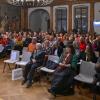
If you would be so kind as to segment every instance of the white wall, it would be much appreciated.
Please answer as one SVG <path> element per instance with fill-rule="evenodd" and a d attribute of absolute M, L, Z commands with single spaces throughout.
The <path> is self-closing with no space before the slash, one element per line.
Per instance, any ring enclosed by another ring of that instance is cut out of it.
<path fill-rule="evenodd" d="M 96 3 L 95 2 L 94 11 L 94 21 L 96 21 L 100 23 L 100 2 Z M 99 35 L 100 33 L 100 24 L 98 25 L 94 25 L 94 29 L 96 33 L 97 32 Z"/>

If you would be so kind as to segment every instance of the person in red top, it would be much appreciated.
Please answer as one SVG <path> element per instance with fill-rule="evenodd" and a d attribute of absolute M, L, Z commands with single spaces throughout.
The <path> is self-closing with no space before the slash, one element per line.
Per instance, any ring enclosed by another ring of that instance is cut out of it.
<path fill-rule="evenodd" d="M 37 38 L 33 37 L 32 41 L 28 46 L 28 51 L 30 52 L 34 52 L 36 50 L 36 46 Z"/>
<path fill-rule="evenodd" d="M 85 41 L 83 37 L 80 37 L 80 41 L 79 46 L 81 52 L 85 51 L 86 47 L 86 45 Z"/>
<path fill-rule="evenodd" d="M 6 46 L 8 43 L 8 39 L 7 38 L 3 38 L 2 42 L 3 46 Z"/>
<path fill-rule="evenodd" d="M 85 52 L 86 48 L 86 44 L 84 38 L 85 37 L 80 37 L 79 50 L 80 48 L 80 59 L 82 60 L 86 60 L 86 56 Z"/>
<path fill-rule="evenodd" d="M 3 40 L 1 36 L 0 39 L 0 44 L 3 44 Z"/>

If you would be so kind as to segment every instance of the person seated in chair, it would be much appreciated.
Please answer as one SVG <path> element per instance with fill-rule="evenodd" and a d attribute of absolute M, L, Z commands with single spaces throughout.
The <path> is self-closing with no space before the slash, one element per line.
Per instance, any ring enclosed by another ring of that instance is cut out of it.
<path fill-rule="evenodd" d="M 62 62 L 63 63 L 60 63 L 55 72 L 53 76 L 53 78 L 51 83 L 51 87 L 52 88 L 48 89 L 48 92 L 52 93 L 53 95 L 58 94 L 64 94 L 70 92 L 70 89 L 73 83 L 73 81 L 76 70 L 78 59 L 77 54 L 76 56 L 75 51 L 73 47 L 74 46 L 68 46 L 66 50 L 66 53 L 64 58 Z"/>
<path fill-rule="evenodd" d="M 34 36 L 31 43 L 29 43 L 28 48 L 29 53 L 30 52 L 34 52 L 36 49 L 37 38 L 35 37 Z"/>
<path fill-rule="evenodd" d="M 93 100 L 96 100 L 96 94 L 100 93 L 100 87 L 99 89 L 100 85 L 100 57 L 99 57 L 96 64 L 95 65 L 96 74 L 94 75 L 93 84 L 92 88 L 94 93 Z M 98 86 L 99 86 L 99 87 L 98 88 Z"/>
<path fill-rule="evenodd" d="M 97 57 L 96 57 L 92 47 L 91 43 L 88 43 L 86 47 L 85 54 L 86 52 L 86 61 L 90 61 L 94 63 L 98 62 L 97 61 Z"/>
<path fill-rule="evenodd" d="M 93 83 L 96 84 L 98 82 L 100 82 L 100 57 L 99 57 L 96 64 L 95 69 L 96 69 L 96 73 Z"/>
<path fill-rule="evenodd" d="M 23 73 L 24 80 L 22 81 L 22 85 L 24 85 L 24 83 L 27 83 L 27 86 L 25 87 L 30 88 L 28 87 L 32 86 L 33 76 L 34 78 L 34 73 L 36 69 L 36 68 L 40 67 L 43 63 L 45 55 L 45 53 L 42 49 L 42 45 L 39 43 L 37 43 L 36 46 L 36 52 L 33 52 L 31 58 L 30 57 L 30 62 L 26 65 L 24 70 Z"/>

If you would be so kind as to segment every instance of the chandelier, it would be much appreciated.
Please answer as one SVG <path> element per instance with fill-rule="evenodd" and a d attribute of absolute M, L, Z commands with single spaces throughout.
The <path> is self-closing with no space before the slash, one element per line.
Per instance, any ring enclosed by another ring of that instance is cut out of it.
<path fill-rule="evenodd" d="M 15 5 L 15 6 L 28 7 L 39 7 L 48 5 L 54 1 L 52 0 L 7 0 L 9 4 Z"/>

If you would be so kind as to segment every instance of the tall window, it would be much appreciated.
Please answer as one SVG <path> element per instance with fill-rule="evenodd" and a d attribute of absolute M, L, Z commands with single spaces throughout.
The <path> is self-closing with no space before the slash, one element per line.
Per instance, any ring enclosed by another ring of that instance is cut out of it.
<path fill-rule="evenodd" d="M 67 30 L 67 8 L 63 7 L 64 8 L 57 8 L 56 11 L 56 31 L 59 32 L 66 32 Z"/>
<path fill-rule="evenodd" d="M 74 29 L 78 30 L 76 31 L 84 32 L 82 33 L 88 32 L 88 7 L 84 6 L 86 7 L 75 7 L 74 10 Z"/>

